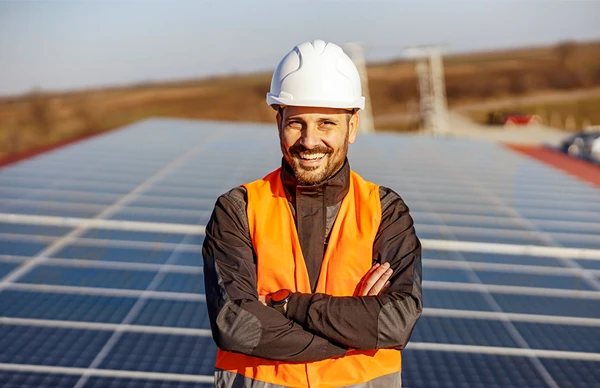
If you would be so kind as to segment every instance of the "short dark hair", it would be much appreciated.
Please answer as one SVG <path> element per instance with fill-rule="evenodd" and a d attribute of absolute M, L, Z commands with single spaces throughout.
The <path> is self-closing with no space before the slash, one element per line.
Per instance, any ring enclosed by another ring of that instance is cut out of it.
<path fill-rule="evenodd" d="M 347 123 L 349 126 L 349 123 L 352 117 L 358 110 L 357 108 L 353 108 L 352 110 L 346 110 L 346 115 Z M 282 105 L 278 105 L 277 108 L 277 112 L 281 115 L 279 116 L 283 117 L 283 111 L 284 107 Z"/>

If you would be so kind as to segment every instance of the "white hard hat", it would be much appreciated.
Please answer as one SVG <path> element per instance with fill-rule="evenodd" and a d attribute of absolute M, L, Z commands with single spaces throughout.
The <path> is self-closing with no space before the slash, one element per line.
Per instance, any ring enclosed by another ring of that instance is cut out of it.
<path fill-rule="evenodd" d="M 359 73 L 354 63 L 344 52 L 342 48 L 333 43 L 327 43 L 321 39 L 296 45 L 281 61 L 274 72 L 271 83 L 271 87 L 266 99 L 268 105 L 301 106 L 353 109 L 364 109 L 365 99 L 362 95 L 360 78 Z"/>

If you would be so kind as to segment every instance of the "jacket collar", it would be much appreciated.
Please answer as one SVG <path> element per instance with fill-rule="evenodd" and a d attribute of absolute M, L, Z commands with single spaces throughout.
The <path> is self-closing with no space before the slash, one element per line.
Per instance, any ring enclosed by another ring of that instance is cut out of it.
<path fill-rule="evenodd" d="M 281 176 L 287 199 L 296 208 L 296 196 L 323 196 L 325 204 L 328 207 L 340 203 L 348 192 L 350 179 L 350 167 L 347 157 L 342 167 L 335 175 L 318 185 L 310 186 L 306 186 L 298 185 L 297 180 L 292 169 L 282 157 L 282 163 Z"/>

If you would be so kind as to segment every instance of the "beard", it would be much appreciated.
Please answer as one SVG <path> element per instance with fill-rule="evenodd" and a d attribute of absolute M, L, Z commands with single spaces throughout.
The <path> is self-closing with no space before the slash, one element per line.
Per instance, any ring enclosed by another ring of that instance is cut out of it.
<path fill-rule="evenodd" d="M 346 137 L 343 146 L 336 151 L 329 147 L 325 146 L 317 146 L 311 149 L 308 149 L 300 144 L 296 144 L 291 147 L 284 153 L 286 160 L 292 169 L 296 178 L 298 185 L 305 186 L 312 186 L 317 185 L 325 181 L 337 173 L 344 164 L 348 148 L 348 137 Z M 306 166 L 301 164 L 301 160 L 300 153 L 321 154 L 325 154 L 321 163 L 316 166 Z"/>

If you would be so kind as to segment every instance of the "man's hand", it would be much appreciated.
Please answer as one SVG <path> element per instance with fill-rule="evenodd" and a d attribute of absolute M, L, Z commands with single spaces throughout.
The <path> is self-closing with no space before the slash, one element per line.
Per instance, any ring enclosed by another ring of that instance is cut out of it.
<path fill-rule="evenodd" d="M 388 280 L 391 276 L 393 272 L 388 262 L 383 263 L 385 264 L 376 264 L 362 277 L 358 293 L 358 296 L 373 296 L 385 291 L 389 287 L 390 283 Z"/>

